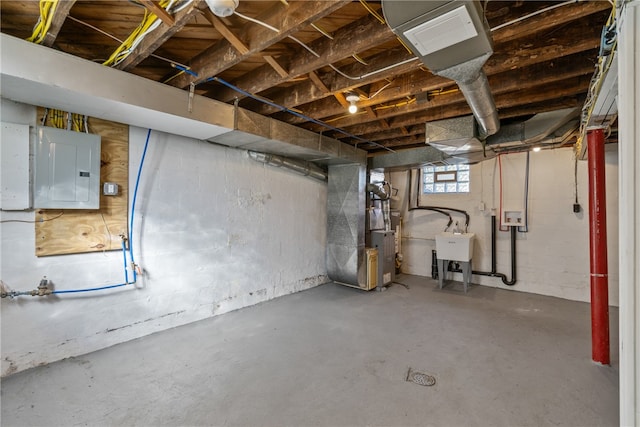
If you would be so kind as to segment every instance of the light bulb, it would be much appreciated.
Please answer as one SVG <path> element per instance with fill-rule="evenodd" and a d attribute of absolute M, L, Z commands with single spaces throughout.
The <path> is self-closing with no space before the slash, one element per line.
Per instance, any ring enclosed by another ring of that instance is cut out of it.
<path fill-rule="evenodd" d="M 541 151 L 541 147 L 537 146 L 538 147 L 534 147 L 532 151 L 534 152 L 538 152 Z"/>
<path fill-rule="evenodd" d="M 352 114 L 355 114 L 358 110 L 356 103 L 359 99 L 359 96 L 354 94 L 350 94 L 346 96 L 346 99 L 350 104 L 348 108 L 348 112 Z"/>

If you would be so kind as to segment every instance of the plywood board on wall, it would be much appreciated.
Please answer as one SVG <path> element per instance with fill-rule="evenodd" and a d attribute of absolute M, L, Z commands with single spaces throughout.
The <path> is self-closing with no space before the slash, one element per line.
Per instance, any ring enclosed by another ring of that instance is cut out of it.
<path fill-rule="evenodd" d="M 43 256 L 96 252 L 121 249 L 122 242 L 121 235 L 127 236 L 128 230 L 127 224 L 128 212 L 128 126 L 90 117 L 88 121 L 89 132 L 101 135 L 101 191 L 103 182 L 116 182 L 120 188 L 117 196 L 100 195 L 100 210 L 40 209 L 36 212 L 35 223 L 36 239 L 35 246 L 36 256 Z M 44 109 L 39 109 L 38 118 L 40 122 L 44 113 Z"/>

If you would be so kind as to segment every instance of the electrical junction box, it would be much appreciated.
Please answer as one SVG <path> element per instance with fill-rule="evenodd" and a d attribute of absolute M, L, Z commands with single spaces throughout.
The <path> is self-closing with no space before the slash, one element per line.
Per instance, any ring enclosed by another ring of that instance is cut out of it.
<path fill-rule="evenodd" d="M 105 182 L 103 185 L 103 195 L 108 196 L 114 196 L 118 195 L 119 191 L 119 187 L 117 183 L 111 182 Z"/>
<path fill-rule="evenodd" d="M 100 169 L 101 139 L 99 135 L 70 131 L 50 127 L 38 126 L 37 131 L 36 147 L 34 158 L 34 207 L 52 209 L 98 209 L 100 196 Z"/>
<path fill-rule="evenodd" d="M 503 219 L 502 224 L 506 226 L 525 226 L 524 216 L 524 212 L 521 210 L 505 210 L 503 213 Z"/>

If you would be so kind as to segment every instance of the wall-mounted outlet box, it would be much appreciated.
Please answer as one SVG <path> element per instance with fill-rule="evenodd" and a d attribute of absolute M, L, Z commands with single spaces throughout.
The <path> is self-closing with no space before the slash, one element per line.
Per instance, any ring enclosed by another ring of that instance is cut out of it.
<path fill-rule="evenodd" d="M 105 182 L 103 185 L 103 195 L 108 196 L 114 196 L 118 195 L 119 191 L 119 185 L 113 182 Z"/>
<path fill-rule="evenodd" d="M 502 224 L 506 226 L 525 226 L 524 216 L 524 212 L 521 210 L 505 210 L 503 213 L 503 219 Z"/>

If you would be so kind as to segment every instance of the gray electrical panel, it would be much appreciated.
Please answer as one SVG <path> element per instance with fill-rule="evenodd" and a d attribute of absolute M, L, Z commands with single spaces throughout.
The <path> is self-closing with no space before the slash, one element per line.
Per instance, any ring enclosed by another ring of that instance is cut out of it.
<path fill-rule="evenodd" d="M 378 275 L 377 286 L 380 287 L 386 286 L 392 283 L 395 279 L 395 240 L 393 231 L 371 231 L 371 247 L 378 249 Z"/>
<path fill-rule="evenodd" d="M 67 209 L 98 209 L 100 196 L 100 161 L 101 139 L 99 135 L 64 130 L 55 128 L 40 126 L 37 130 L 37 136 L 35 153 L 34 202 L 34 208 Z"/>

